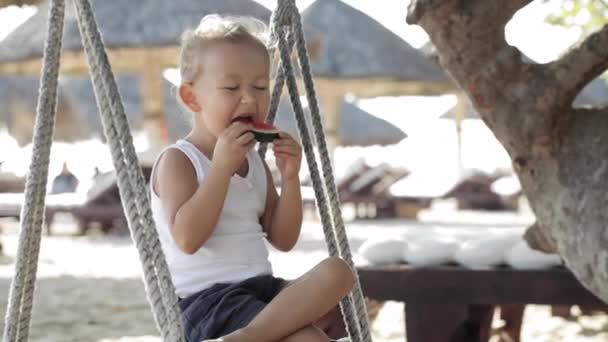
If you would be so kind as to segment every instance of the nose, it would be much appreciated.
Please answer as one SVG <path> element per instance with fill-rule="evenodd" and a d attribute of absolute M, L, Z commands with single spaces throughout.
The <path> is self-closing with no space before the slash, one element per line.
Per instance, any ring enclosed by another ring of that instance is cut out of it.
<path fill-rule="evenodd" d="M 255 96 L 251 90 L 244 90 L 241 98 L 241 102 L 245 104 L 254 103 L 255 101 Z"/>

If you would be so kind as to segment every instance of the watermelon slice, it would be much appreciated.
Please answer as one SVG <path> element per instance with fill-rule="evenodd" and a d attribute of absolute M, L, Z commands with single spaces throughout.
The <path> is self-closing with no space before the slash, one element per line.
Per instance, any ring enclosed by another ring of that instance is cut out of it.
<path fill-rule="evenodd" d="M 270 124 L 261 122 L 255 122 L 251 124 L 252 127 L 251 131 L 254 135 L 255 139 L 259 142 L 271 142 L 275 139 L 279 139 L 279 130 L 274 126 Z"/>

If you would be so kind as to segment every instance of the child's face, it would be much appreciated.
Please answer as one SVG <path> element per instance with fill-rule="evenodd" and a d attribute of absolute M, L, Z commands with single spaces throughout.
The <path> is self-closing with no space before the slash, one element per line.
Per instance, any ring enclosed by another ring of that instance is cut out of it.
<path fill-rule="evenodd" d="M 209 44 L 201 59 L 199 76 L 192 86 L 192 90 L 200 107 L 200 121 L 204 129 L 216 137 L 233 122 L 235 118 L 247 117 L 256 122 L 264 121 L 268 108 L 270 99 L 269 92 L 269 72 L 270 64 L 267 52 L 250 43 L 217 42 Z"/>

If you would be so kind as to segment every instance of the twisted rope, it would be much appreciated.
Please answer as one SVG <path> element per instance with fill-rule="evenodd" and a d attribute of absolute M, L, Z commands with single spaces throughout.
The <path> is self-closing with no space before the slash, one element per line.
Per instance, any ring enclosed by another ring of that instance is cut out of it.
<path fill-rule="evenodd" d="M 59 67 L 65 8 L 64 0 L 52 0 L 49 11 L 49 18 L 43 58 L 43 64 L 33 140 L 33 149 L 29 175 L 26 182 L 25 197 L 21 214 L 21 226 L 15 272 L 9 293 L 9 301 L 6 314 L 3 340 L 8 342 L 28 340 L 39 252 L 42 226 L 44 218 L 46 189 L 48 174 L 49 159 L 54 131 Z"/>
<path fill-rule="evenodd" d="M 360 341 L 371 342 L 367 312 L 359 281 L 353 261 L 348 240 L 346 235 L 329 155 L 323 133 L 323 128 L 315 92 L 314 85 L 299 12 L 293 0 L 280 0 L 277 9 L 273 14 L 271 32 L 278 39 L 282 65 L 277 77 L 267 121 L 273 122 L 281 93 L 285 76 L 303 146 L 309 167 L 326 241 L 330 255 L 339 255 L 348 263 L 355 275 L 355 281 L 352 293 L 341 304 L 341 309 L 346 322 L 347 329 L 353 341 Z M 319 148 L 323 174 L 326 183 L 321 181 L 310 137 L 299 98 L 293 69 L 291 65 L 290 54 L 293 45 L 294 35 L 313 123 L 314 134 Z M 284 36 L 288 33 L 291 28 L 290 41 L 286 42 Z M 265 151 L 265 146 L 261 146 L 261 156 Z M 329 205 L 326 194 L 323 190 L 327 191 L 329 198 Z M 327 212 L 330 206 L 331 213 Z"/>
<path fill-rule="evenodd" d="M 342 215 L 341 208 L 334 179 L 331 161 L 324 135 L 324 131 L 321 118 L 318 104 L 308 55 L 300 15 L 293 14 L 292 22 L 300 66 L 312 120 L 313 130 L 319 150 L 323 174 L 325 182 L 325 188 L 329 197 L 334 226 L 334 230 L 339 247 L 340 254 L 342 257 L 352 269 L 355 274 L 355 279 L 352 294 L 362 336 L 362 341 L 367 342 L 371 342 L 371 336 L 369 327 L 367 310 L 360 283 L 354 263 Z"/>
<path fill-rule="evenodd" d="M 277 67 L 273 90 L 271 97 L 268 114 L 266 118 L 266 123 L 274 123 L 282 95 L 285 82 L 285 73 L 280 56 Z M 277 20 L 277 12 L 273 12 L 271 19 L 271 30 L 271 36 L 270 40 L 271 44 L 278 43 L 279 35 L 284 31 L 275 20 Z M 264 142 L 259 145 L 258 151 L 263 160 L 264 160 L 268 144 Z M 288 50 L 291 51 L 295 42 L 292 34 L 289 34 L 287 38 Z"/>
<path fill-rule="evenodd" d="M 147 295 L 157 324 L 165 341 L 184 341 L 183 333 L 176 296 L 151 213 L 147 189 L 133 145 L 131 133 L 115 80 L 88 0 L 77 0 L 75 4 L 80 29 L 106 137 L 110 144 L 112 157 L 117 173 L 117 180 L 132 237 L 138 250 L 142 264 Z M 364 304 L 340 210 L 314 89 L 299 13 L 293 0 L 282 0 L 273 15 L 275 34 L 278 38 L 282 63 L 276 78 L 268 121 L 272 122 L 275 117 L 285 78 L 310 169 L 327 245 L 331 255 L 341 255 L 355 272 L 355 285 L 353 297 L 349 296 L 340 303 L 347 325 L 347 329 L 354 342 L 371 341 Z M 57 85 L 65 4 L 63 0 L 52 0 L 49 17 L 48 32 L 44 53 L 44 61 L 35 128 L 32 160 L 26 188 L 26 197 L 23 209 L 15 276 L 11 285 L 4 335 L 4 341 L 26 341 L 28 337 L 43 219 L 50 150 L 53 134 L 57 92 Z M 293 32 L 297 43 L 298 53 L 312 115 L 314 132 L 321 154 L 325 184 L 322 183 L 299 97 L 290 55 L 294 40 Z M 284 36 L 290 26 L 293 31 L 287 42 Z M 259 154 L 264 155 L 266 146 L 262 146 Z M 329 193 L 329 205 L 325 192 Z"/>
<path fill-rule="evenodd" d="M 117 172 L 117 181 L 132 237 L 138 250 L 143 269 L 146 291 L 156 322 L 164 341 L 184 341 L 181 319 L 174 287 L 170 275 L 160 244 L 151 211 L 148 191 L 133 144 L 132 137 L 122 102 L 89 1 L 85 0 L 77 0 L 75 3 L 79 26 L 92 77 L 97 101 L 100 111 L 106 137 L 110 144 L 112 158 Z"/>
<path fill-rule="evenodd" d="M 313 187 L 322 223 L 326 244 L 330 255 L 335 256 L 339 255 L 332 226 L 331 215 L 328 209 L 328 205 L 324 191 L 313 149 L 311 138 L 307 129 L 302 107 L 299 99 L 299 95 L 295 78 L 292 72 L 291 61 L 283 63 L 285 70 L 287 85 L 295 114 L 297 125 L 301 135 L 303 147 L 307 161 L 310 170 Z M 340 306 L 348 333 L 353 342 L 361 342 L 358 324 L 350 296 L 347 296 L 341 301 Z M 289 56 L 289 51 L 286 47 L 287 43 L 280 36 L 280 48 L 282 56 Z"/>

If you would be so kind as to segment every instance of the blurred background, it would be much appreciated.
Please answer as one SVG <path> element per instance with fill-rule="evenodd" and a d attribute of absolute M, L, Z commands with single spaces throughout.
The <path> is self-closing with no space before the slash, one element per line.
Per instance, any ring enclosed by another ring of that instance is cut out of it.
<path fill-rule="evenodd" d="M 491 234 L 494 229 L 511 229 L 519 234 L 534 221 L 508 155 L 465 97 L 436 62 L 434 49 L 423 29 L 405 23 L 408 0 L 299 0 L 322 114 L 344 216 L 357 262 L 368 263 L 358 249 L 369 239 L 396 238 L 412 229 L 460 229 Z M 49 170 L 47 208 L 31 341 L 159 341 L 140 280 L 140 267 L 128 231 L 83 52 L 73 9 L 68 1 L 55 133 Z M 175 101 L 175 91 L 180 81 L 176 66 L 180 33 L 210 13 L 227 13 L 253 16 L 268 22 L 275 0 L 140 0 L 134 1 L 98 0 L 92 1 L 128 115 L 144 174 L 148 177 L 152 163 L 162 148 L 189 133 L 191 118 Z M 43 0 L 36 5 L 0 7 L 0 247 L 0 311 L 4 310 L 14 263 L 25 179 L 30 163 L 42 51 L 49 3 Z M 593 16 L 583 10 L 573 17 L 564 12 L 565 1 L 534 1 L 516 14 L 506 27 L 506 40 L 535 63 L 549 63 L 584 36 Z M 556 317 L 548 307 L 530 306 L 522 330 L 522 341 L 604 341 L 608 339 L 608 320 L 604 314 Z M 289 253 L 271 252 L 273 264 L 278 275 L 294 278 L 326 256 L 321 226 L 317 215 L 308 168 L 304 161 L 301 173 L 306 218 L 302 236 L 295 250 Z M 377 341 L 403 341 L 403 303 L 382 303 L 373 315 L 374 335 Z M 584 88 L 575 102 L 576 106 L 608 104 L 608 84 L 600 77 Z M 283 97 L 275 124 L 281 129 L 298 136 L 289 100 Z M 279 177 L 270 153 L 267 160 L 279 186 Z"/>

